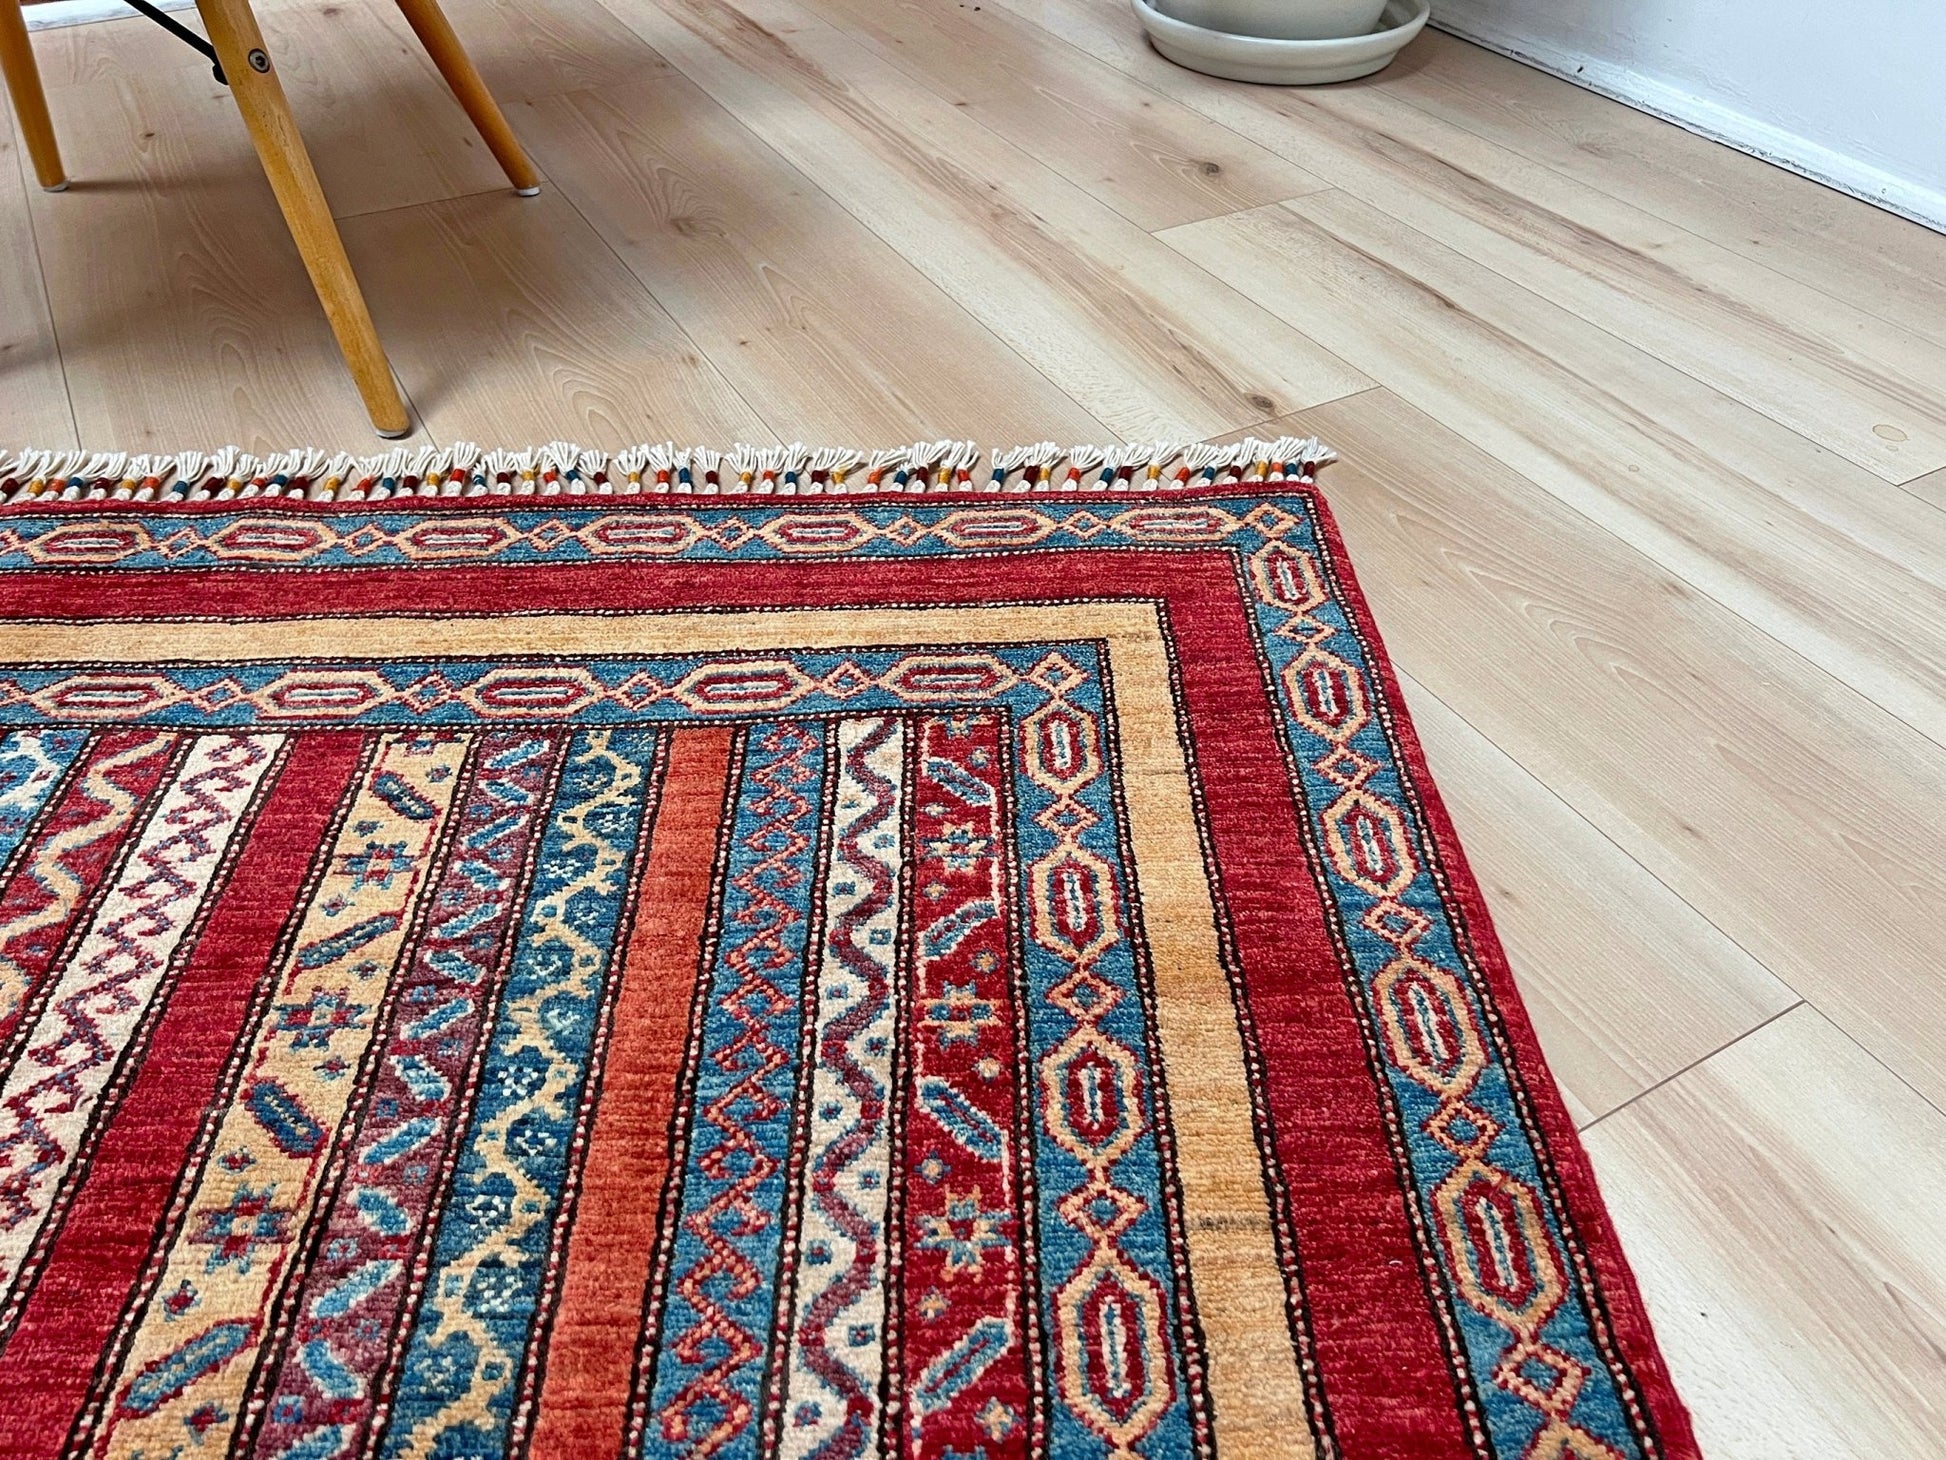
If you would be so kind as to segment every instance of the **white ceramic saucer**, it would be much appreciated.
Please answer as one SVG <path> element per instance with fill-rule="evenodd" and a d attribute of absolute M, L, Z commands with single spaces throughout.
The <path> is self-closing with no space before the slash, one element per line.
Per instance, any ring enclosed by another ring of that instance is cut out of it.
<path fill-rule="evenodd" d="M 1193 25 L 1164 13 L 1148 0 L 1131 1 L 1156 50 L 1172 61 L 1199 72 L 1235 80 L 1272 85 L 1307 85 L 1346 81 L 1373 74 L 1387 65 L 1424 27 L 1430 15 L 1430 0 L 1388 0 L 1377 31 L 1356 37 L 1326 40 L 1286 40 L 1237 35 Z"/>

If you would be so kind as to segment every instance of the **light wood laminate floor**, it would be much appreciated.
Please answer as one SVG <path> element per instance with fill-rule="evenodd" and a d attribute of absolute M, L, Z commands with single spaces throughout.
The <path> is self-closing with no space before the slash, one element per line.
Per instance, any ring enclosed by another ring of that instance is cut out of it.
<path fill-rule="evenodd" d="M 265 0 L 262 19 L 425 441 L 811 440 L 871 445 L 954 433 L 994 442 L 1315 431 L 1344 454 L 1325 479 L 1558 1076 L 1576 1113 L 1711 1457 L 1783 1460 L 1946 1454 L 1946 239 L 1463 43 L 1430 33 L 1380 78 L 1318 91 L 1255 90 L 1179 71 L 1148 51 L 1122 0 L 450 0 L 450 13 L 548 178 L 541 198 L 514 199 L 386 0 Z M 218 444 L 376 449 L 232 106 L 197 57 L 139 19 L 36 36 L 75 187 L 59 197 L 30 188 L 12 131 L 0 129 L 0 442 L 149 450 Z"/>

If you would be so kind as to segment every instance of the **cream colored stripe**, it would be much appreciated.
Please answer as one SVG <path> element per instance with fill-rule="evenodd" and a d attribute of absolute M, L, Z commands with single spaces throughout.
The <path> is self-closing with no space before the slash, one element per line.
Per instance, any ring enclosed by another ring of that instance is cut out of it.
<path fill-rule="evenodd" d="M 456 618 L 394 616 L 183 623 L 133 621 L 9 623 L 0 628 L 0 663 L 118 662 L 131 667 L 158 661 L 224 662 L 315 657 L 356 660 L 448 656 L 495 658 L 507 655 L 656 655 L 900 645 L 909 642 L 939 642 L 943 615 L 955 642 L 1038 642 L 1053 638 L 1158 638 L 1154 612 L 1139 605 L 1075 605 L 1054 619 L 1037 609 L 985 607 L 795 610 L 756 613 L 526 614 Z"/>
<path fill-rule="evenodd" d="M 869 1407 L 860 1418 L 867 1433 L 874 1432 L 883 1365 L 884 1271 L 890 1137 L 884 1114 L 864 1130 L 865 1144 L 829 1175 L 831 1191 L 822 1201 L 813 1194 L 817 1163 L 839 1142 L 861 1129 L 861 1101 L 827 1058 L 814 1063 L 808 1150 L 798 1195 L 803 1207 L 794 1278 L 797 1327 L 791 1334 L 779 1460 L 802 1460 L 825 1446 L 848 1416 L 847 1399 L 805 1355 L 813 1341 L 855 1380 Z M 894 719 L 888 740 L 865 756 L 865 765 L 892 787 L 884 809 L 853 768 L 850 757 L 886 722 L 881 716 L 841 720 L 838 731 L 836 826 L 825 854 L 826 938 L 816 990 L 816 1036 L 821 1053 L 840 1039 L 855 1071 L 871 1081 L 882 1102 L 889 1090 L 894 1037 L 899 1023 L 894 962 L 897 948 L 905 739 L 902 722 Z M 859 1243 L 829 1214 L 827 1203 L 845 1206 L 875 1231 L 877 1253 L 858 1292 L 814 1333 L 810 1316 L 816 1303 L 855 1270 Z M 862 959 L 886 985 L 886 997 L 874 1017 L 845 1038 L 835 1027 L 856 1009 L 867 990 L 852 970 Z M 863 872 L 876 870 L 894 892 L 869 920 L 848 922 L 873 889 Z M 842 845 L 845 838 L 860 838 L 853 852 Z"/>
<path fill-rule="evenodd" d="M 1109 641 L 1139 892 L 1158 985 L 1158 1022 L 1178 1143 L 1193 1279 L 1207 1342 L 1219 1453 L 1228 1460 L 1294 1460 L 1312 1453 L 1300 1378 L 1288 1337 L 1284 1292 L 1251 1122 L 1247 1078 L 1227 980 L 1220 964 L 1188 777 L 1177 739 L 1166 657 L 1156 610 L 1144 604 L 1066 606 L 1057 618 L 1018 608 L 815 610 L 720 614 L 534 615 L 457 619 L 397 617 L 150 625 L 134 622 L 12 625 L 0 634 L 0 662 L 280 659 L 315 656 L 347 659 L 510 654 L 686 654 L 931 643 L 1036 643 L 1052 636 Z"/>
<path fill-rule="evenodd" d="M 1154 611 L 1148 608 L 1149 633 L 1113 642 L 1111 653 L 1126 795 L 1141 907 L 1157 988 L 1157 1012 L 1183 1188 L 1197 1310 L 1210 1346 L 1210 1385 L 1217 1416 L 1217 1453 L 1224 1458 L 1314 1456 L 1301 1383 L 1288 1335 L 1284 1287 L 1274 1245 L 1250 1108 L 1248 1079 L 1230 989 L 1219 959 L 1213 912 L 1191 793 L 1170 696 L 1168 665 Z"/>

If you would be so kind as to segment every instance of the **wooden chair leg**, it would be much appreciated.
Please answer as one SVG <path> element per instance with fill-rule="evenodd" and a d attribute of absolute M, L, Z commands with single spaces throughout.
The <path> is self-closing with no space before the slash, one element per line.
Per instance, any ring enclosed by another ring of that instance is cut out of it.
<path fill-rule="evenodd" d="M 532 196 L 540 191 L 538 174 L 436 0 L 397 0 L 399 8 L 519 195 Z"/>
<path fill-rule="evenodd" d="M 0 65 L 40 186 L 49 191 L 63 191 L 68 185 L 19 0 L 0 0 Z"/>
<path fill-rule="evenodd" d="M 409 434 L 410 422 L 339 233 L 269 57 L 249 0 L 197 0 L 198 9 L 265 171 L 376 430 L 386 438 Z"/>

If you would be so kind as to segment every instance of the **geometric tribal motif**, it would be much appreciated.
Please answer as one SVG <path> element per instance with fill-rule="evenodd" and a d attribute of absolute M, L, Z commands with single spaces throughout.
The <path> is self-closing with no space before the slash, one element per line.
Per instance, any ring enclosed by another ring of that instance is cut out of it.
<path fill-rule="evenodd" d="M 646 478 L 419 494 L 417 478 L 319 503 L 274 490 L 119 503 L 8 483 L 0 556 L 0 1456 L 582 1457 L 587 1456 L 1131 1460 L 1221 1456 L 1681 1460 L 1697 1453 L 1572 1129 L 1551 1083 L 1313 475 L 1315 442 L 1202 455 L 1195 471 L 973 473 L 956 453 L 866 481 Z"/>

